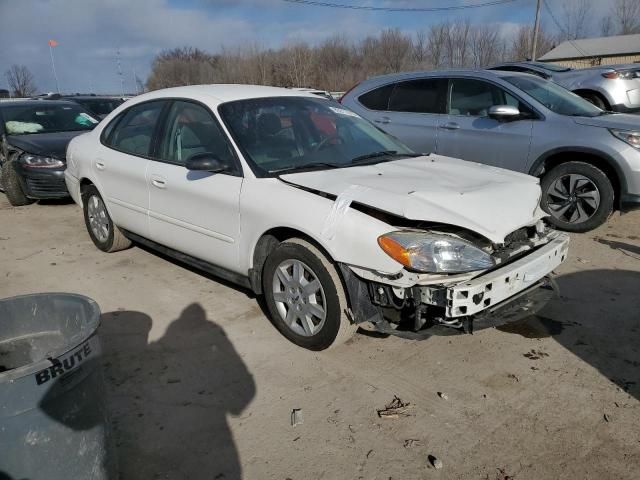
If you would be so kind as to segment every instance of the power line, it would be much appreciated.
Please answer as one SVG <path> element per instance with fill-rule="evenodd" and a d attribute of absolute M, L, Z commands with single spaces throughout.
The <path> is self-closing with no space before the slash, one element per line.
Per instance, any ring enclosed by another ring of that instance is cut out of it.
<path fill-rule="evenodd" d="M 283 0 L 284 2 L 310 6 L 326 7 L 335 8 L 357 10 L 396 12 L 436 12 L 445 11 L 462 10 L 486 7 L 506 4 L 515 2 L 520 0 L 492 0 L 481 3 L 441 7 L 424 7 L 420 8 L 398 7 L 381 7 L 358 5 L 352 5 L 321 1 L 311 0 Z"/>
<path fill-rule="evenodd" d="M 553 21 L 563 34 L 564 33 L 567 37 L 567 41 L 579 52 L 585 57 L 590 56 L 583 50 L 570 38 L 569 33 L 562 25 L 558 20 L 554 14 L 546 0 L 543 0 L 543 3 L 549 15 Z"/>

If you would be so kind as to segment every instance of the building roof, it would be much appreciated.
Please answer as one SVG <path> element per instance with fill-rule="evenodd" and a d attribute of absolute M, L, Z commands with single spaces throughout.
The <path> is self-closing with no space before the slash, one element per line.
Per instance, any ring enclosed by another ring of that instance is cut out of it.
<path fill-rule="evenodd" d="M 613 56 L 620 55 L 627 55 L 640 53 L 640 34 L 627 35 L 581 39 L 563 42 L 537 60 L 548 61 L 566 59 Z"/>

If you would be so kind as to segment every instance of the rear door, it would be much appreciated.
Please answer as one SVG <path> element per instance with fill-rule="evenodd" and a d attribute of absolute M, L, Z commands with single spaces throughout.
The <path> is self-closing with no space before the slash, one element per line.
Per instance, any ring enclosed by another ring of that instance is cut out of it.
<path fill-rule="evenodd" d="M 149 192 L 147 186 L 146 173 L 160 114 L 166 104 L 166 100 L 157 100 L 134 105 L 120 115 L 109 124 L 102 133 L 102 145 L 96 152 L 92 165 L 96 181 L 106 202 L 114 222 L 119 226 L 145 237 L 149 234 L 148 223 Z"/>
<path fill-rule="evenodd" d="M 240 167 L 229 142 L 212 112 L 202 104 L 186 100 L 174 100 L 168 110 L 156 151 L 148 169 L 150 238 L 156 242 L 227 269 L 238 271 L 239 202 L 242 180 Z M 222 173 L 187 170 L 185 166 L 188 157 L 199 153 L 210 153 L 228 166 Z"/>
<path fill-rule="evenodd" d="M 367 117 L 383 130 L 399 139 L 403 143 L 415 151 L 422 153 L 436 152 L 437 145 L 438 125 L 446 118 L 445 109 L 445 103 L 447 80 L 438 78 L 424 78 L 403 81 L 377 88 L 360 96 L 358 101 L 372 111 Z"/>
<path fill-rule="evenodd" d="M 443 155 L 524 172 L 528 163 L 533 124 L 534 112 L 525 104 L 501 87 L 487 81 L 470 78 L 451 78 L 449 82 L 447 98 L 447 118 L 439 124 L 437 153 Z M 511 105 L 519 108 L 522 114 L 517 120 L 499 121 L 488 116 L 489 107 L 499 105 Z"/>

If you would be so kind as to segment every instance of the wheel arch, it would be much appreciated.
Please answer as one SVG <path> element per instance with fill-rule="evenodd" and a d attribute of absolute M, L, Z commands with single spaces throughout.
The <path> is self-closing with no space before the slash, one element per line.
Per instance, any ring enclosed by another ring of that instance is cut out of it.
<path fill-rule="evenodd" d="M 582 147 L 563 147 L 551 150 L 542 155 L 535 161 L 530 169 L 529 174 L 540 178 L 549 170 L 563 163 L 571 161 L 579 161 L 588 163 L 602 170 L 610 180 L 614 189 L 615 198 L 614 205 L 620 207 L 620 200 L 623 194 L 627 192 L 627 187 L 624 175 L 613 158 L 599 150 Z"/>
<path fill-rule="evenodd" d="M 579 88 L 572 90 L 572 92 L 582 97 L 585 95 L 594 95 L 600 98 L 605 104 L 610 109 L 612 105 L 611 99 L 607 96 L 605 92 L 596 89 L 590 88 Z"/>
<path fill-rule="evenodd" d="M 262 294 L 262 272 L 267 258 L 272 251 L 281 243 L 291 238 L 300 238 L 306 240 L 320 250 L 320 251 L 330 262 L 336 263 L 328 248 L 312 236 L 296 228 L 280 226 L 281 227 L 273 227 L 261 234 L 248 255 L 252 262 L 249 271 L 249 278 L 252 289 L 256 294 Z M 342 276 L 340 280 L 344 283 Z"/>

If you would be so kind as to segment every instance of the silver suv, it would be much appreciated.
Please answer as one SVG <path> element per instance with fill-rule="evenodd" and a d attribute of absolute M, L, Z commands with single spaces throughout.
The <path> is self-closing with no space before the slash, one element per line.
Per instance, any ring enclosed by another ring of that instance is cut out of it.
<path fill-rule="evenodd" d="M 495 65 L 489 69 L 533 74 L 554 82 L 579 95 L 603 110 L 609 110 L 624 113 L 631 113 L 640 112 L 640 64 L 614 65 L 604 65 L 581 69 L 573 69 L 557 65 L 538 62 L 511 62 Z"/>
<path fill-rule="evenodd" d="M 640 118 L 634 115 L 618 114 L 602 110 L 558 85 L 533 75 L 514 72 L 480 70 L 476 71 L 421 72 L 396 74 L 372 78 L 356 86 L 341 99 L 342 103 L 396 137 L 417 152 L 431 152 L 527 173 L 541 178 L 542 194 L 541 204 L 550 215 L 550 221 L 560 229 L 583 233 L 604 223 L 615 207 L 624 210 L 640 207 Z"/>

